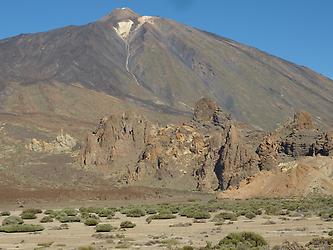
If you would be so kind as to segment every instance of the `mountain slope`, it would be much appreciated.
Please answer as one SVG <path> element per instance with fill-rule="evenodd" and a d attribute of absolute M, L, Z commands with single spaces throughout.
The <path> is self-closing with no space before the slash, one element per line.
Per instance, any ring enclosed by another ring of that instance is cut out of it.
<path fill-rule="evenodd" d="M 65 96 L 66 88 L 78 86 L 87 91 L 95 91 L 97 95 L 109 95 L 117 98 L 125 103 L 161 114 L 186 116 L 192 111 L 194 104 L 200 97 L 205 96 L 213 98 L 227 111 L 231 112 L 236 119 L 250 123 L 264 129 L 274 128 L 298 109 L 304 109 L 313 114 L 322 125 L 331 125 L 333 121 L 333 81 L 303 67 L 291 63 L 239 43 L 162 18 L 141 16 L 128 9 L 117 9 L 96 22 L 81 26 L 70 26 L 47 32 L 17 36 L 0 41 L 0 96 L 1 112 L 26 113 L 32 112 L 24 105 L 17 105 L 25 97 L 26 89 L 34 85 L 39 86 L 50 85 L 65 88 L 61 98 L 68 100 L 71 96 Z M 40 92 L 33 96 L 35 104 L 34 112 L 64 114 L 70 118 L 75 116 L 68 111 L 68 106 L 64 107 L 51 102 L 49 109 L 40 104 L 45 99 Z M 74 113 L 83 117 L 87 111 L 84 105 L 79 105 Z M 101 105 L 96 97 L 96 109 Z M 86 95 L 81 94 L 80 99 L 85 101 Z M 115 109 L 110 101 L 110 110 Z"/>

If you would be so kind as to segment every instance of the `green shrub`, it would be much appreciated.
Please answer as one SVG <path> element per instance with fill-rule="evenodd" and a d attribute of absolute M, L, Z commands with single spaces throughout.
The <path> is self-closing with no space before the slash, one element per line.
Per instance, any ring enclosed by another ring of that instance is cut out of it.
<path fill-rule="evenodd" d="M 69 216 L 65 215 L 67 216 L 63 216 L 58 219 L 60 221 L 58 222 L 65 223 L 70 223 L 77 222 L 81 222 L 81 221 L 80 217 L 76 216 Z"/>
<path fill-rule="evenodd" d="M 244 216 L 249 219 L 252 219 L 256 217 L 256 214 L 252 212 L 247 212 Z"/>
<path fill-rule="evenodd" d="M 29 232 L 33 232 L 40 231 L 44 230 L 44 227 L 40 225 L 26 224 L 10 224 L 12 225 L 8 225 L 2 226 L 0 228 L 0 232 L 11 233 Z"/>
<path fill-rule="evenodd" d="M 195 212 L 196 210 L 197 212 L 197 208 L 195 207 L 184 207 L 186 208 L 182 208 L 179 212 L 179 215 L 182 216 L 188 217 L 189 218 L 193 218 L 193 216 L 192 216 Z"/>
<path fill-rule="evenodd" d="M 229 212 L 222 212 L 220 213 L 215 215 L 214 218 L 216 220 L 221 219 L 233 221 L 237 221 L 237 217 L 236 214 Z"/>
<path fill-rule="evenodd" d="M 122 223 L 121 221 L 120 227 L 123 228 L 133 228 L 137 225 L 136 224 L 130 221 L 123 221 Z"/>
<path fill-rule="evenodd" d="M 22 219 L 36 219 L 37 218 L 36 214 L 29 212 L 24 212 L 20 215 Z"/>
<path fill-rule="evenodd" d="M 98 216 L 101 217 L 109 217 L 109 218 L 114 216 L 115 212 L 114 213 L 114 209 L 108 208 L 103 208 L 99 211 Z"/>
<path fill-rule="evenodd" d="M 92 213 L 97 214 L 104 208 L 92 207 L 82 207 L 79 209 L 80 213 Z"/>
<path fill-rule="evenodd" d="M 61 212 L 65 213 L 67 216 L 76 216 L 78 214 L 78 210 L 70 208 L 65 208 L 64 210 L 63 208 Z"/>
<path fill-rule="evenodd" d="M 286 241 L 281 244 L 283 245 L 278 245 L 273 247 L 271 250 L 305 250 L 305 248 L 297 243 L 296 242 L 292 242 L 292 243 L 288 241 Z"/>
<path fill-rule="evenodd" d="M 332 249 L 333 243 L 333 238 L 329 238 L 319 237 L 313 239 L 304 246 L 308 247 L 310 249 Z"/>
<path fill-rule="evenodd" d="M 53 218 L 50 216 L 45 216 L 39 221 L 42 223 L 48 223 L 53 222 Z"/>
<path fill-rule="evenodd" d="M 156 214 L 157 212 L 157 210 L 153 208 L 149 207 L 145 209 L 146 214 Z"/>
<path fill-rule="evenodd" d="M 1 216 L 10 216 L 11 213 L 8 211 L 4 211 L 0 213 Z"/>
<path fill-rule="evenodd" d="M 95 248 L 91 246 L 81 246 L 77 249 L 80 250 L 95 250 Z"/>
<path fill-rule="evenodd" d="M 49 210 L 45 210 L 44 213 L 45 215 L 49 215 L 53 217 L 57 214 L 56 213 L 54 210 L 48 209 Z"/>
<path fill-rule="evenodd" d="M 262 214 L 262 210 L 260 209 L 258 209 L 253 212 L 257 215 L 261 215 Z"/>
<path fill-rule="evenodd" d="M 267 215 L 281 215 L 283 214 L 283 210 L 280 207 L 276 206 L 269 206 L 267 207 L 266 207 L 265 211 Z"/>
<path fill-rule="evenodd" d="M 328 232 L 329 237 L 330 236 L 333 236 L 333 230 L 332 230 Z"/>
<path fill-rule="evenodd" d="M 113 228 L 113 226 L 109 224 L 97 224 L 95 228 L 96 232 L 110 232 Z"/>
<path fill-rule="evenodd" d="M 147 221 L 149 217 L 151 220 L 161 220 L 168 219 L 172 219 L 176 218 L 176 215 L 172 214 L 165 214 L 161 213 L 163 214 L 157 214 L 150 216 L 145 220 Z"/>
<path fill-rule="evenodd" d="M 92 218 L 89 218 L 85 220 L 84 224 L 88 226 L 95 226 L 100 222 L 96 219 Z"/>
<path fill-rule="evenodd" d="M 182 250 L 193 250 L 195 249 L 191 246 L 182 246 L 184 247 L 180 249 Z"/>
<path fill-rule="evenodd" d="M 10 216 L 6 218 L 5 218 L 2 223 L 2 226 L 10 225 L 23 224 L 23 219 L 21 217 L 15 216 Z"/>
<path fill-rule="evenodd" d="M 39 214 L 43 212 L 41 211 L 43 210 L 34 208 L 31 208 L 23 210 L 22 214 L 23 213 L 28 213 Z"/>
<path fill-rule="evenodd" d="M 209 212 L 204 211 L 200 210 L 196 211 L 194 211 L 196 212 L 192 215 L 194 219 L 209 219 L 211 217 L 209 213 Z"/>
<path fill-rule="evenodd" d="M 238 248 L 245 249 L 258 249 L 258 247 L 266 246 L 268 245 L 264 238 L 258 234 L 251 232 L 240 232 L 238 233 L 231 233 L 229 234 L 218 243 L 218 246 L 223 249 L 223 248 L 230 249 Z"/>
<path fill-rule="evenodd" d="M 64 217 L 67 217 L 67 214 L 61 211 L 57 211 L 56 213 L 55 211 L 54 217 L 58 220 L 59 220 Z"/>
<path fill-rule="evenodd" d="M 127 217 L 141 217 L 146 215 L 146 214 L 145 210 L 144 210 L 140 208 L 134 208 L 127 210 L 125 213 Z"/>

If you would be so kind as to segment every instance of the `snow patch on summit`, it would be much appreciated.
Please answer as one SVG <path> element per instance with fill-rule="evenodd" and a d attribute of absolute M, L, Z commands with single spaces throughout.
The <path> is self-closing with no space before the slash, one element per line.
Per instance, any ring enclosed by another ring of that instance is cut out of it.
<path fill-rule="evenodd" d="M 122 21 L 117 24 L 118 27 L 114 27 L 114 28 L 118 34 L 122 39 L 126 39 L 128 36 L 132 27 L 133 23 L 133 21 L 132 20 L 128 20 L 126 21 Z"/>
<path fill-rule="evenodd" d="M 153 24 L 155 17 L 151 16 L 142 16 L 138 18 L 138 19 L 140 26 L 145 23 L 148 23 Z"/>
<path fill-rule="evenodd" d="M 127 39 L 132 29 L 134 23 L 132 20 L 128 19 L 129 20 L 118 22 L 116 26 L 113 27 L 118 34 L 123 40 Z M 155 19 L 155 17 L 149 16 L 142 16 L 137 19 L 138 23 L 138 24 L 135 28 L 135 30 L 145 23 L 148 23 L 153 24 Z"/>

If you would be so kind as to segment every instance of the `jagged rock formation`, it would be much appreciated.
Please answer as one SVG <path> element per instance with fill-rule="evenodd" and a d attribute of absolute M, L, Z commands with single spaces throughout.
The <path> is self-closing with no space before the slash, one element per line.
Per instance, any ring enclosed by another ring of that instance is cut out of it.
<path fill-rule="evenodd" d="M 330 131 L 322 135 L 320 139 L 316 141 L 314 148 L 314 154 L 319 154 L 325 156 L 332 156 L 333 154 L 333 131 Z"/>
<path fill-rule="evenodd" d="M 303 156 L 326 155 L 332 154 L 332 134 L 329 132 L 326 133 L 315 126 L 311 116 L 308 112 L 301 111 L 294 114 L 294 119 L 272 133 L 264 137 L 264 139 L 257 149 L 257 153 L 260 158 L 260 170 L 269 170 L 274 168 L 281 162 L 296 159 Z"/>
<path fill-rule="evenodd" d="M 244 143 L 237 129 L 233 124 L 228 129 L 225 142 L 222 146 L 220 150 L 220 157 L 218 161 L 215 166 L 215 172 L 219 181 L 221 191 L 231 187 L 238 187 L 240 181 L 254 175 L 259 172 L 258 163 L 259 158 L 258 157 L 250 146 Z"/>
<path fill-rule="evenodd" d="M 87 136 L 84 149 L 80 155 L 80 162 L 86 165 L 98 165 L 102 166 L 111 165 L 115 165 L 119 162 L 126 166 L 126 165 L 130 164 L 133 159 L 135 160 L 138 153 L 142 152 L 147 142 L 150 133 L 153 133 L 154 125 L 141 116 L 137 116 L 133 114 L 124 113 L 123 115 L 112 115 L 101 120 L 96 130 Z"/>
<path fill-rule="evenodd" d="M 102 120 L 96 131 L 89 135 L 80 157 L 80 162 L 85 165 L 107 165 L 113 172 L 115 168 L 122 171 L 127 183 L 157 186 L 163 186 L 182 189 L 195 189 L 204 190 L 225 189 L 231 186 L 237 186 L 241 180 L 258 172 L 257 162 L 258 158 L 253 149 L 244 143 L 241 132 L 231 119 L 230 115 L 223 112 L 216 103 L 204 97 L 197 103 L 192 122 L 179 125 L 168 125 L 164 127 L 158 126 L 147 121 L 143 118 L 128 115 L 118 116 L 111 116 Z"/>
<path fill-rule="evenodd" d="M 108 169 L 116 181 L 133 185 L 155 186 L 191 190 L 226 190 L 232 188 L 238 188 L 240 184 L 248 181 L 263 170 L 277 170 L 284 174 L 298 166 L 294 172 L 305 174 L 307 168 L 316 173 L 324 170 L 301 165 L 293 162 L 307 156 L 311 157 L 317 155 L 327 156 L 332 154 L 333 148 L 332 132 L 324 132 L 316 127 L 309 113 L 303 111 L 295 114 L 293 119 L 277 130 L 265 136 L 255 151 L 254 143 L 248 138 L 243 125 L 238 124 L 213 101 L 207 98 L 203 98 L 196 103 L 192 121 L 178 125 L 172 124 L 165 126 L 152 123 L 144 118 L 133 114 L 115 115 L 102 119 L 97 129 L 87 137 L 86 143 L 80 155 L 80 162 L 84 165 L 91 165 Z M 292 175 L 289 181 L 294 181 Z"/>
<path fill-rule="evenodd" d="M 32 139 L 30 143 L 26 146 L 26 148 L 32 151 L 38 152 L 57 153 L 72 152 L 72 151 L 75 147 L 77 144 L 77 140 L 67 133 L 65 135 L 62 130 L 61 132 L 53 141 L 49 142 L 44 141 L 40 141 L 35 138 Z"/>

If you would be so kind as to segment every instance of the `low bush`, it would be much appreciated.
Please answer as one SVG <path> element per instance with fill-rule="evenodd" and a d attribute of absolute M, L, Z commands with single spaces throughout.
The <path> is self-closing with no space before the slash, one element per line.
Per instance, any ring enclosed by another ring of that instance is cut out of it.
<path fill-rule="evenodd" d="M 61 212 L 65 213 L 67 216 L 76 216 L 78 214 L 78 210 L 71 208 L 65 208 L 64 210 L 63 208 Z"/>
<path fill-rule="evenodd" d="M 34 208 L 31 208 L 23 210 L 22 214 L 23 213 L 28 213 L 39 214 L 43 212 L 41 211 L 43 210 Z"/>
<path fill-rule="evenodd" d="M 172 219 L 176 218 L 176 215 L 169 213 L 170 214 L 160 213 L 158 214 L 157 214 L 150 216 L 152 219 L 157 220 Z"/>
<path fill-rule="evenodd" d="M 146 215 L 146 214 L 145 210 L 144 210 L 140 208 L 131 208 L 133 209 L 129 209 L 125 211 L 126 216 L 129 217 L 141 217 Z"/>
<path fill-rule="evenodd" d="M 229 212 L 222 212 L 220 213 L 215 215 L 214 218 L 216 220 L 222 219 L 224 220 L 237 221 L 237 217 L 236 214 Z"/>
<path fill-rule="evenodd" d="M 101 208 L 93 207 L 82 207 L 78 209 L 80 210 L 79 211 L 82 213 L 93 213 L 98 214 L 101 210 Z"/>
<path fill-rule="evenodd" d="M 218 245 L 221 249 L 225 248 L 226 249 L 258 249 L 258 247 L 261 247 L 269 245 L 268 244 L 263 237 L 258 234 L 251 232 L 241 232 L 237 233 L 231 233 L 229 234 L 218 243 Z"/>
<path fill-rule="evenodd" d="M 123 221 L 122 223 L 121 221 L 120 227 L 123 228 L 133 228 L 137 225 L 136 224 L 130 221 Z"/>
<path fill-rule="evenodd" d="M 23 224 L 23 219 L 21 217 L 15 216 L 10 216 L 6 218 L 5 218 L 2 223 L 2 226 L 10 225 Z"/>
<path fill-rule="evenodd" d="M 153 214 L 156 214 L 157 212 L 157 210 L 156 209 L 151 207 L 149 207 L 145 208 L 146 215 L 147 214 L 151 214 L 149 215 Z"/>
<path fill-rule="evenodd" d="M 45 216 L 39 221 L 42 223 L 48 223 L 53 222 L 53 218 L 50 216 Z"/>
<path fill-rule="evenodd" d="M 113 228 L 113 226 L 109 224 L 97 224 L 95 228 L 96 232 L 110 232 Z"/>
<path fill-rule="evenodd" d="M 244 216 L 249 219 L 252 219 L 256 217 L 256 214 L 252 212 L 247 212 Z"/>
<path fill-rule="evenodd" d="M 37 218 L 36 214 L 29 212 L 24 212 L 19 216 L 23 219 L 36 219 Z"/>
<path fill-rule="evenodd" d="M 193 250 L 195 249 L 191 246 L 184 246 L 180 249 L 183 250 Z"/>
<path fill-rule="evenodd" d="M 168 226 L 171 227 L 187 227 L 192 226 L 192 223 L 187 222 L 185 223 L 178 223 L 170 225 Z"/>
<path fill-rule="evenodd" d="M 209 213 L 209 212 L 204 211 L 200 210 L 196 211 L 195 211 L 193 215 L 192 215 L 194 219 L 209 219 L 211 217 Z"/>
<path fill-rule="evenodd" d="M 92 218 L 89 218 L 85 220 L 84 224 L 88 226 L 95 226 L 100 222 L 96 219 Z"/>
<path fill-rule="evenodd" d="M 99 211 L 98 216 L 101 217 L 107 217 L 111 218 L 110 217 L 112 218 L 115 214 L 115 213 L 114 209 L 110 208 L 103 208 Z"/>
<path fill-rule="evenodd" d="M 65 215 L 67 216 L 63 216 L 58 219 L 60 221 L 58 222 L 65 223 L 70 223 L 77 222 L 81 222 L 81 221 L 80 217 L 76 216 L 69 216 Z"/>
<path fill-rule="evenodd" d="M 1 226 L 0 228 L 0 232 L 11 233 L 31 232 L 41 231 L 44 230 L 44 227 L 40 225 L 26 224 L 12 224 L 10 225 Z"/>
<path fill-rule="evenodd" d="M 45 210 L 44 213 L 46 215 L 48 215 L 53 217 L 57 214 L 56 213 L 54 210 L 48 209 L 49 210 Z"/>
<path fill-rule="evenodd" d="M 333 230 L 332 230 L 328 232 L 329 237 L 330 236 L 333 236 Z"/>
<path fill-rule="evenodd" d="M 197 208 L 195 207 L 184 207 L 186 208 L 182 208 L 179 212 L 179 215 L 182 216 L 188 217 L 189 218 L 193 218 L 193 214 L 197 211 Z"/>
<path fill-rule="evenodd" d="M 278 245 L 273 247 L 272 250 L 307 250 L 304 247 L 295 242 L 292 242 L 286 241 L 281 244 L 283 245 Z"/>
<path fill-rule="evenodd" d="M 95 248 L 91 246 L 81 246 L 77 249 L 80 250 L 95 250 Z"/>
<path fill-rule="evenodd" d="M 1 216 L 9 216 L 12 214 L 8 211 L 4 211 L 0 213 Z"/>
<path fill-rule="evenodd" d="M 305 245 L 307 247 L 311 249 L 331 249 L 331 248 L 333 245 L 333 238 L 327 238 L 321 237 L 319 238 L 315 238 L 313 239 Z"/>

